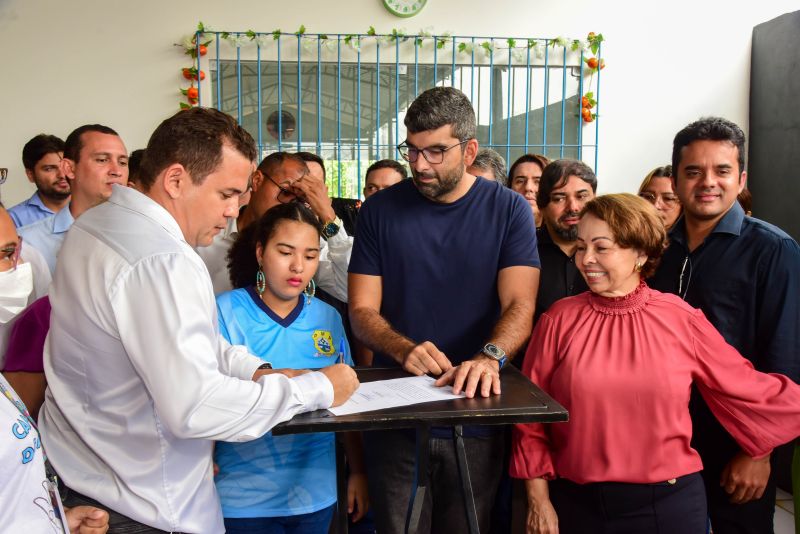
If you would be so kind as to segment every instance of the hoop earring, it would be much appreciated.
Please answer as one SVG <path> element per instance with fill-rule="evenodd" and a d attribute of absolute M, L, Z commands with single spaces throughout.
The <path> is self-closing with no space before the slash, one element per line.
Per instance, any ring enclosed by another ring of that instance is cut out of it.
<path fill-rule="evenodd" d="M 256 274 L 256 290 L 259 295 L 263 294 L 266 288 L 266 281 L 265 276 L 260 265 Z"/>
<path fill-rule="evenodd" d="M 643 266 L 641 262 L 637 260 L 637 261 L 635 264 L 635 269 L 634 269 L 637 273 L 641 272 Z"/>
<path fill-rule="evenodd" d="M 306 296 L 306 301 L 307 305 L 311 303 L 311 298 L 315 296 L 316 286 L 315 282 L 312 278 L 309 282 L 308 286 L 305 288 L 304 293 Z"/>

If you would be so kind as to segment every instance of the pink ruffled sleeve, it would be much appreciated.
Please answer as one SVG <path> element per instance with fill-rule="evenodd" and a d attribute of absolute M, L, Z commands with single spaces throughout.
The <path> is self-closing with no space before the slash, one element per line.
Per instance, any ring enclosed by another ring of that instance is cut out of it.
<path fill-rule="evenodd" d="M 538 423 L 516 424 L 513 430 L 512 453 L 509 470 L 511 476 L 515 478 L 528 479 L 539 478 L 554 479 L 556 474 L 550 450 L 550 439 L 545 425 Z M 526 352 L 522 373 L 544 391 L 549 393 L 550 381 L 557 359 L 557 344 L 554 324 L 550 316 L 545 314 L 540 317 L 534 330 Z"/>
<path fill-rule="evenodd" d="M 754 369 L 753 365 L 730 346 L 698 309 L 691 323 L 695 356 L 698 366 L 694 380 L 701 394 L 714 415 L 748 455 L 755 458 L 765 457 L 775 447 L 792 440 L 800 434 L 800 387 L 784 375 L 762 373 Z"/>

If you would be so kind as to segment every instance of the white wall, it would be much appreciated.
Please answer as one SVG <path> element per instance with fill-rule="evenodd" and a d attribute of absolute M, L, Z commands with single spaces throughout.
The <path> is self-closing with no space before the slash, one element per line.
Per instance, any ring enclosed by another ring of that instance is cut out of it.
<path fill-rule="evenodd" d="M 463 35 L 513 35 L 539 37 L 584 37 L 589 31 L 602 32 L 607 40 L 602 51 L 608 67 L 601 74 L 599 181 L 601 192 L 632 190 L 651 167 L 669 162 L 672 136 L 684 125 L 702 115 L 722 115 L 747 128 L 751 27 L 800 7 L 800 1 L 775 0 L 745 3 L 737 8 L 728 1 L 689 0 L 608 2 L 541 0 L 430 0 L 420 15 L 410 19 L 395 18 L 386 11 L 379 0 L 313 0 L 286 2 L 263 0 L 147 0 L 129 1 L 69 0 L 0 0 L 0 167 L 9 167 L 9 179 L 2 189 L 2 199 L 9 207 L 34 191 L 25 178 L 20 158 L 23 144 L 40 131 L 65 137 L 76 125 L 97 121 L 113 127 L 121 134 L 129 150 L 143 147 L 156 124 L 177 110 L 179 69 L 188 63 L 175 44 L 201 20 L 219 30 L 294 31 L 303 23 L 309 32 L 364 32 L 371 24 L 381 33 L 396 27 L 412 31 L 428 27 Z"/>

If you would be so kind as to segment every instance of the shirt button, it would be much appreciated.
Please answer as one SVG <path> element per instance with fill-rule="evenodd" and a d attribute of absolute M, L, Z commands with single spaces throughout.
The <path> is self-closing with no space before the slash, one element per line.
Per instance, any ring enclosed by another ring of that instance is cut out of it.
<path fill-rule="evenodd" d="M 674 478 L 667 480 L 668 485 L 669 484 L 672 485 L 676 484 L 677 480 Z"/>

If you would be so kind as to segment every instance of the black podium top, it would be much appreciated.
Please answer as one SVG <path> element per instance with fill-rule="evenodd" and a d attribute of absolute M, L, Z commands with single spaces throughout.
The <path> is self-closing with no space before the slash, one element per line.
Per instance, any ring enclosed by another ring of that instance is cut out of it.
<path fill-rule="evenodd" d="M 362 431 L 416 427 L 421 424 L 431 426 L 476 425 L 491 425 L 534 422 L 563 422 L 568 420 L 568 411 L 541 390 L 513 366 L 508 366 L 500 372 L 502 393 L 488 398 L 479 397 L 430 402 L 341 416 L 336 416 L 327 410 L 321 410 L 300 414 L 288 421 L 275 426 L 271 432 L 275 435 L 318 432 Z M 356 368 L 359 381 L 367 382 L 412 376 L 400 368 Z"/>

